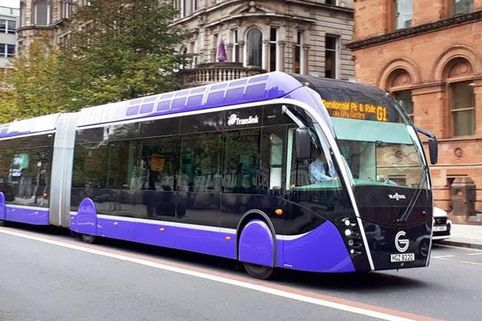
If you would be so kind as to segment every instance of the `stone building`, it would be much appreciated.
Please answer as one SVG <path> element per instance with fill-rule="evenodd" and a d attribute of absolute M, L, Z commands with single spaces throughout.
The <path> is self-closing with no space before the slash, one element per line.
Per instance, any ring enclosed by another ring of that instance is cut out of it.
<path fill-rule="evenodd" d="M 10 60 L 15 56 L 16 52 L 16 42 L 17 38 L 16 31 L 19 14 L 19 8 L 1 7 L 0 5 L 0 73 L 3 75 L 10 65 Z"/>
<path fill-rule="evenodd" d="M 17 30 L 18 36 L 18 52 L 21 56 L 28 49 L 33 40 L 39 37 L 45 37 L 49 39 L 54 43 L 60 43 L 68 32 L 64 25 L 64 21 L 71 16 L 76 6 L 88 4 L 90 0 L 20 0 L 20 13 L 19 26 Z"/>
<path fill-rule="evenodd" d="M 441 207 L 449 210 L 471 212 L 482 211 L 482 131 L 482 0 L 357 0 L 355 4 L 355 28 L 354 41 L 347 46 L 353 50 L 355 65 L 355 73 L 357 80 L 373 84 L 394 94 L 412 117 L 416 125 L 431 130 L 439 139 L 439 163 L 432 170 L 436 204 Z M 473 180 L 476 186 L 475 209 L 471 209 L 470 194 L 474 192 Z M 464 203 L 468 197 L 470 203 Z"/>
<path fill-rule="evenodd" d="M 218 62 L 218 49 L 221 42 L 226 48 L 226 62 L 231 62 L 225 67 L 232 68 L 236 65 L 243 70 L 253 68 L 262 69 L 266 71 L 281 71 L 312 75 L 318 77 L 348 79 L 353 77 L 353 64 L 351 54 L 344 44 L 351 42 L 353 29 L 353 0 L 319 0 L 305 1 L 291 0 L 279 1 L 275 0 L 253 1 L 227 0 L 172 0 L 173 6 L 179 10 L 179 14 L 173 25 L 192 31 L 192 36 L 180 50 L 193 56 L 190 68 L 198 66 L 197 70 L 191 70 L 194 74 L 206 72 L 202 69 L 213 69 L 211 64 L 204 68 L 204 64 Z M 218 71 L 222 73 L 223 65 L 217 65 Z"/>
<path fill-rule="evenodd" d="M 245 75 L 254 70 L 272 71 L 277 70 L 317 76 L 345 79 L 353 78 L 353 64 L 350 51 L 344 46 L 352 40 L 353 26 L 353 0 L 312 0 L 308 1 L 294 0 L 260 0 L 256 1 L 236 0 L 169 0 L 179 13 L 173 25 L 191 31 L 192 37 L 178 50 L 193 55 L 185 74 L 193 84 L 199 83 L 200 76 L 211 78 L 206 80 L 218 80 L 217 76 L 225 72 L 226 68 L 234 72 L 231 76 L 237 77 Z M 23 53 L 36 37 L 43 35 L 60 44 L 68 34 L 63 22 L 70 17 L 76 5 L 86 5 L 89 0 L 20 0 L 21 14 L 19 31 L 19 52 Z M 210 63 L 217 63 L 217 49 L 222 41 L 225 47 L 227 64 L 203 65 Z M 201 69 L 214 71 L 214 74 L 198 74 Z"/>

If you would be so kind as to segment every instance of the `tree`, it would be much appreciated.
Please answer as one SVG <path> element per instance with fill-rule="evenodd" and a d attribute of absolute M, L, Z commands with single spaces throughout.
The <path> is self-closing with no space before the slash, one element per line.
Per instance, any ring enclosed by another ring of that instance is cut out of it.
<path fill-rule="evenodd" d="M 4 88 L 0 88 L 0 123 L 7 123 L 12 121 L 17 118 L 17 107 L 15 99 L 15 91 L 6 87 L 2 87 Z"/>
<path fill-rule="evenodd" d="M 26 54 L 14 59 L 12 71 L 5 89 L 0 89 L 0 122 L 6 122 L 18 119 L 65 111 L 76 111 L 84 107 L 134 98 L 150 94 L 173 90 L 177 87 L 175 74 L 179 66 L 184 63 L 184 57 L 175 51 L 175 47 L 186 37 L 186 33 L 171 27 L 175 12 L 171 6 L 166 4 L 161 5 L 158 0 L 92 0 L 89 5 L 79 7 L 66 26 L 70 33 L 69 42 L 64 46 L 59 48 L 51 44 L 47 36 L 41 37 L 33 42 Z"/>
<path fill-rule="evenodd" d="M 159 0 L 93 0 L 90 5 L 80 7 L 68 25 L 72 31 L 68 45 L 61 49 L 60 56 L 66 88 L 70 100 L 66 108 L 73 110 L 86 106 L 134 98 L 144 95 L 172 90 L 176 88 L 175 73 L 184 60 L 183 56 L 175 52 L 175 47 L 187 36 L 184 32 L 170 27 L 176 11 L 168 4 L 159 4 Z"/>
<path fill-rule="evenodd" d="M 54 47 L 50 45 L 48 39 L 44 38 L 40 38 L 33 42 L 28 53 L 13 60 L 13 71 L 9 73 L 7 87 L 2 93 L 0 101 L 0 108 L 4 111 L 8 110 L 8 116 L 3 118 L 4 121 L 8 120 L 32 117 L 61 111 L 66 99 L 65 92 L 63 88 L 63 84 L 58 76 L 61 69 L 58 50 Z"/>

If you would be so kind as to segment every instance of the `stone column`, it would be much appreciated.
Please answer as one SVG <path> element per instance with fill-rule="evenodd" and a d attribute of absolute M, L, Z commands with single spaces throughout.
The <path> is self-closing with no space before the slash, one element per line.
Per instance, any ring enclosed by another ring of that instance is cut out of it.
<path fill-rule="evenodd" d="M 227 53 L 227 61 L 229 62 L 233 62 L 233 43 L 232 45 L 231 43 L 226 45 Z"/>
<path fill-rule="evenodd" d="M 286 41 L 278 41 L 279 55 L 279 71 L 284 71 L 285 69 L 285 53 Z"/>
<path fill-rule="evenodd" d="M 412 88 L 412 99 L 414 107 L 414 119 L 416 124 L 421 127 L 429 130 L 439 138 L 444 138 L 449 136 L 450 120 L 450 112 L 446 103 L 445 85 L 439 84 L 435 84 L 431 86 L 425 86 L 417 88 L 417 86 Z"/>
<path fill-rule="evenodd" d="M 265 40 L 263 41 L 264 49 L 264 53 L 263 57 L 262 66 L 261 67 L 266 70 L 269 71 L 270 55 L 270 42 L 269 40 Z"/>
<path fill-rule="evenodd" d="M 309 52 L 310 46 L 308 45 L 302 45 L 302 49 L 301 47 L 302 52 L 302 56 L 303 58 L 301 62 L 302 64 L 301 68 L 300 66 L 300 71 L 303 75 L 307 75 L 308 74 L 309 66 Z"/>
<path fill-rule="evenodd" d="M 245 41 L 240 41 L 238 42 L 239 48 L 239 57 L 240 61 L 244 66 L 245 64 L 244 58 L 245 54 L 245 48 L 244 50 L 245 45 Z"/>

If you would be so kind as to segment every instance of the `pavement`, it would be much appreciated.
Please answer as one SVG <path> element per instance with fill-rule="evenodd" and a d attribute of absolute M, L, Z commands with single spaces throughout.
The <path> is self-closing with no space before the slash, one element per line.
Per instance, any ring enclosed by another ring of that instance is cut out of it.
<path fill-rule="evenodd" d="M 471 248 L 482 249 L 482 225 L 456 224 L 452 224 L 451 236 L 443 241 L 443 244 Z"/>

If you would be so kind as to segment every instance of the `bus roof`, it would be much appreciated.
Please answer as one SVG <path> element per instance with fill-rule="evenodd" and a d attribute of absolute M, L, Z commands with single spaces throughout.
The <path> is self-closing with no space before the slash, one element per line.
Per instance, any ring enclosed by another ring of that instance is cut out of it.
<path fill-rule="evenodd" d="M 391 100 L 390 96 L 385 92 L 377 87 L 367 84 L 327 78 L 318 78 L 307 76 L 297 75 L 293 75 L 293 77 L 305 85 L 313 89 L 320 95 L 323 100 L 354 101 L 361 103 L 378 105 L 380 104 L 387 105 Z"/>
<path fill-rule="evenodd" d="M 288 74 L 280 72 L 274 72 L 245 78 L 202 86 L 129 100 L 121 102 L 86 108 L 80 111 L 78 126 L 86 126 L 96 124 L 105 123 L 170 114 L 199 110 L 232 105 L 236 105 L 285 97 L 294 90 L 303 86 L 300 82 Z"/>
<path fill-rule="evenodd" d="M 21 120 L 1 125 L 0 126 L 0 139 L 4 138 L 30 134 L 43 132 L 52 131 L 56 129 L 56 123 L 58 118 L 60 114 L 58 113 L 56 114 L 47 115 L 29 119 Z"/>
<path fill-rule="evenodd" d="M 153 117 L 160 115 L 179 113 L 225 106 L 243 104 L 286 97 L 305 100 L 306 103 L 312 100 L 308 95 L 289 95 L 298 89 L 307 86 L 319 93 L 323 100 L 329 99 L 359 101 L 365 103 L 376 103 L 387 102 L 388 98 L 383 91 L 373 86 L 338 80 L 317 78 L 299 75 L 292 75 L 281 72 L 273 72 L 264 74 L 223 82 L 171 92 L 147 96 L 130 100 L 85 108 L 77 113 L 78 118 L 77 127 L 135 119 Z M 37 133 L 45 131 L 55 130 L 59 113 L 0 125 L 0 138 Z"/>

